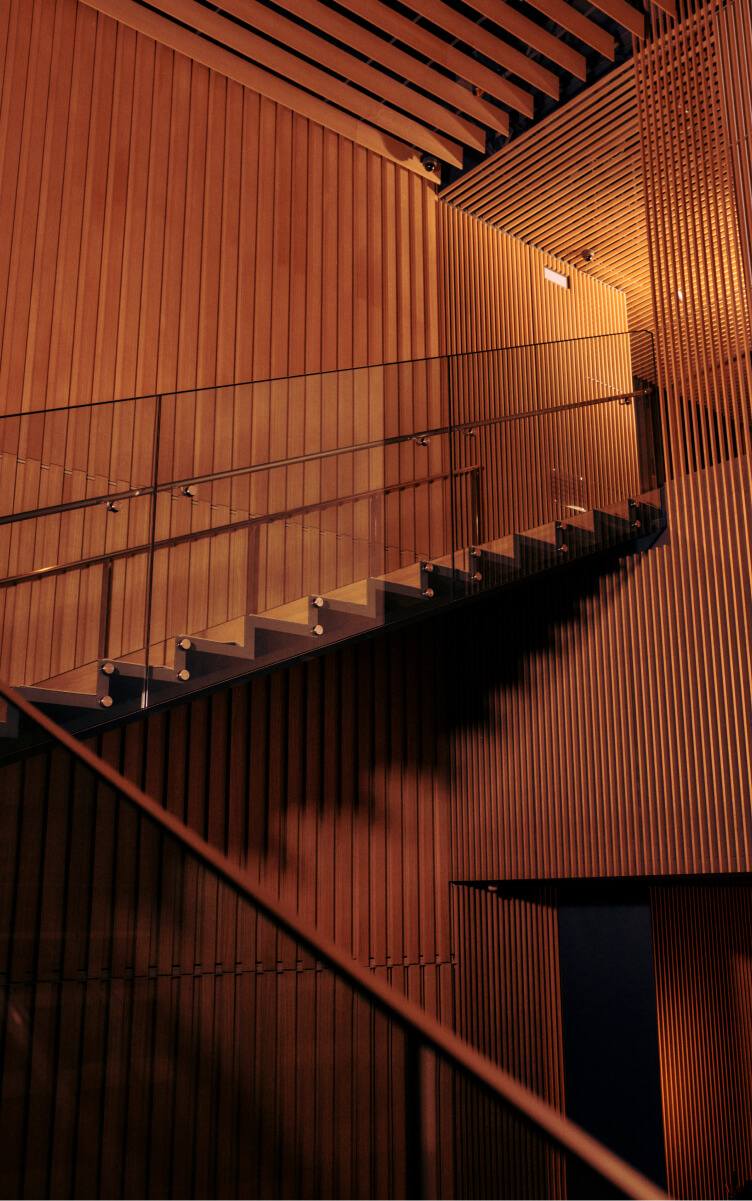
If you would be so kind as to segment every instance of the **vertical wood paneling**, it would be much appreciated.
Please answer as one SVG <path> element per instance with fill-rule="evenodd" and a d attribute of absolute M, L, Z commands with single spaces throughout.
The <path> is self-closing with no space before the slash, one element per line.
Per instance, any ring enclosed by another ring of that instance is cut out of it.
<path fill-rule="evenodd" d="M 752 1143 L 750 1139 L 752 1046 L 750 1039 L 752 912 L 749 889 L 745 887 L 653 888 L 651 897 L 664 1114 L 669 1192 L 676 1197 L 724 1196 L 752 1175 Z"/>
<path fill-rule="evenodd" d="M 0 111 L 4 164 L 2 282 L 5 317 L 2 375 L 6 411 L 119 396 L 335 368 L 439 353 L 435 266 L 436 197 L 433 185 L 264 99 L 72 0 L 7 0 L 8 62 Z M 365 321 L 367 288 L 375 299 L 381 332 Z M 92 320 L 97 322 L 97 346 L 91 346 Z"/>
<path fill-rule="evenodd" d="M 0 104 L 4 159 L 2 282 L 5 310 L 0 375 L 6 412 L 274 376 L 438 354 L 440 341 L 435 188 L 412 174 L 72 0 L 8 0 L 9 82 Z M 419 379 L 390 395 L 362 374 L 289 385 L 165 398 L 160 478 L 216 470 L 383 437 L 388 429 L 442 418 L 441 391 Z M 150 458 L 155 431 L 122 406 L 77 416 L 75 426 L 45 426 L 43 448 L 28 443 L 29 424 L 2 471 L 14 498 L 22 482 L 25 508 L 41 503 L 49 464 L 124 481 Z M 282 521 L 266 529 L 258 571 L 269 570 L 259 603 L 266 607 L 363 577 L 364 515 L 331 509 L 294 529 Z M 249 576 L 248 535 L 164 554 L 154 577 L 157 645 L 192 614 L 202 628 L 255 607 L 236 585 Z M 213 486 L 195 505 L 159 502 L 158 533 L 163 537 L 246 515 L 334 498 L 356 490 L 357 464 L 347 458 Z M 436 506 L 425 494 L 414 520 L 395 505 L 381 540 L 425 554 L 445 549 L 435 538 Z M 41 630 L 76 620 L 47 607 L 56 592 L 48 587 L 38 615 Z M 27 658 L 25 682 L 47 678 L 48 657 Z M 375 454 L 370 486 L 402 481 L 402 467 L 386 479 Z M 133 631 L 134 642 L 115 640 L 125 653 L 143 645 L 143 632 Z M 24 632 L 6 626 L 5 643 L 15 642 Z M 73 553 L 62 545 L 59 562 Z"/>
<path fill-rule="evenodd" d="M 563 1054 L 560 1011 L 558 943 L 555 897 L 544 890 L 540 902 L 504 897 L 482 888 L 457 885 L 453 889 L 453 912 L 457 960 L 457 1030 L 468 1042 L 559 1109 L 564 1107 Z M 509 1117 L 468 1090 L 457 1123 L 457 1158 L 461 1175 L 460 1193 L 469 1196 L 562 1196 L 564 1159 L 543 1148 L 537 1137 L 515 1128 Z"/>
<path fill-rule="evenodd" d="M 222 884 L 58 750 L 0 770 L 4 840 L 0 900 L 0 971 L 4 1000 L 0 1090 L 4 1147 L 0 1183 L 5 1194 L 127 1195 L 177 1192 L 183 1196 L 318 1195 L 341 1197 L 406 1194 L 405 1038 L 385 1020 Z M 429 964 L 378 969 L 396 988 L 441 1016 L 451 1004 L 451 980 L 446 965 Z M 451 1140 L 446 1140 L 437 1167 L 442 1196 L 454 1196 Z M 451 1089 L 435 1097 L 442 1136 L 451 1128 Z M 44 870 L 29 870 L 36 859 Z"/>
<path fill-rule="evenodd" d="M 729 182 L 744 177 L 744 141 L 728 97 L 725 110 L 718 79 L 735 95 L 744 95 L 745 75 L 722 24 L 737 21 L 737 44 L 744 45 L 748 6 L 731 6 L 720 24 L 712 4 L 698 10 L 674 30 L 658 17 L 653 39 L 637 56 L 635 65 L 644 157 L 648 233 L 651 245 L 668 447 L 677 479 L 666 487 L 668 533 L 655 548 L 590 573 L 584 567 L 563 577 L 555 590 L 530 588 L 524 601 L 513 596 L 483 617 L 482 651 L 466 646 L 458 655 L 457 716 L 453 746 L 458 804 L 455 872 L 459 878 L 746 871 L 750 862 L 750 636 L 747 594 L 751 492 L 746 444 L 749 356 L 748 300 L 743 266 L 744 194 L 731 196 Z M 610 137 L 606 105 L 601 133 Z"/>
<path fill-rule="evenodd" d="M 730 463 L 666 487 L 670 540 L 652 550 L 588 569 L 583 565 L 568 570 L 551 590 L 532 583 L 480 612 L 471 634 L 458 625 L 453 645 L 456 710 L 453 741 L 458 812 L 455 872 L 459 878 L 535 877 L 749 870 L 752 841 L 749 785 L 750 645 L 744 622 L 735 616 L 732 594 L 713 582 L 736 579 L 738 548 L 714 499 L 720 493 L 749 493 L 749 478 L 738 463 Z M 698 537 L 697 511 L 708 512 L 708 535 Z"/>
<path fill-rule="evenodd" d="M 475 422 L 569 404 L 632 390 L 631 342 L 627 336 L 625 295 L 581 274 L 576 269 L 451 206 L 440 205 L 445 277 L 447 348 L 459 357 L 450 361 L 450 398 L 455 422 Z M 453 452 L 457 467 L 480 467 L 482 524 L 480 542 L 566 517 L 560 502 L 561 481 L 582 481 L 582 502 L 588 509 L 638 491 L 634 410 L 614 404 L 585 411 L 491 425 L 456 439 Z M 564 289 L 543 278 L 545 266 L 567 275 L 570 285 Z M 463 514 L 458 521 L 460 546 L 473 540 Z"/>
<path fill-rule="evenodd" d="M 106 760 L 150 788 L 156 798 L 240 862 L 259 879 L 371 966 L 449 963 L 449 770 L 443 712 L 445 694 L 442 664 L 434 645 L 440 629 L 430 622 L 412 635 L 388 636 L 256 679 L 249 685 L 200 700 L 105 736 L 100 745 Z M 185 773 L 186 748 L 190 748 L 190 770 Z"/>
<path fill-rule="evenodd" d="M 578 266 L 580 274 L 618 288 L 626 295 L 631 329 L 651 329 L 653 319 L 633 64 L 630 60 L 578 94 L 559 109 L 442 191 L 441 198 L 503 231 Z M 582 258 L 587 249 L 593 258 Z"/>
<path fill-rule="evenodd" d="M 727 19 L 750 25 L 748 5 L 738 5 L 738 17 L 720 18 L 721 6 L 711 1 L 686 14 L 683 23 L 674 31 L 659 14 L 655 19 L 653 40 L 635 58 L 638 109 L 661 384 L 667 391 L 666 423 L 674 471 L 681 474 L 747 452 L 746 431 L 749 422 L 750 360 L 750 305 L 744 264 L 749 207 L 738 122 L 730 122 L 723 82 L 727 77 L 729 92 L 744 84 L 747 72 L 728 48 Z M 749 523 L 746 514 L 732 515 L 732 522 Z"/>

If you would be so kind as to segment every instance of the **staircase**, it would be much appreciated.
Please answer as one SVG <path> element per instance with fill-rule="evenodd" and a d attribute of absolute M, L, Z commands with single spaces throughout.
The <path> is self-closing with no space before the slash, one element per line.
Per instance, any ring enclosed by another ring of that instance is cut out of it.
<path fill-rule="evenodd" d="M 665 527 L 660 492 L 656 491 L 567 519 L 459 550 L 456 554 L 418 562 L 380 576 L 369 577 L 321 595 L 303 597 L 261 614 L 247 614 L 209 629 L 182 633 L 165 645 L 165 665 L 149 665 L 143 652 L 120 659 L 103 659 L 39 685 L 18 687 L 18 692 L 56 722 L 78 732 L 155 705 L 173 703 L 204 689 L 213 689 L 281 663 L 309 656 L 335 643 L 361 638 L 390 624 L 419 619 L 449 605 L 500 589 L 520 580 L 605 551 L 645 544 Z M 0 738 L 7 739 L 24 735 L 16 709 L 0 722 Z"/>

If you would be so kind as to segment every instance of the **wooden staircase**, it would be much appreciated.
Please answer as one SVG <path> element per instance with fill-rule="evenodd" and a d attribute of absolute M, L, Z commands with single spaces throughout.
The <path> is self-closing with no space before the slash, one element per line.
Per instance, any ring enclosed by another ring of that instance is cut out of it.
<path fill-rule="evenodd" d="M 393 622 L 427 615 L 456 601 L 508 586 L 516 581 L 610 549 L 624 547 L 657 534 L 665 525 L 659 491 L 610 506 L 462 550 L 431 561 L 420 561 L 384 575 L 361 580 L 322 595 L 304 597 L 259 615 L 247 614 L 210 629 L 178 635 L 164 647 L 164 665 L 146 665 L 143 651 L 121 660 L 102 660 L 35 686 L 19 686 L 17 691 L 57 722 L 77 732 L 141 711 L 145 707 L 145 683 L 148 678 L 148 707 L 177 701 L 202 690 L 233 683 L 259 670 L 319 652 L 325 646 L 366 635 Z M 10 711 L 0 726 L 0 738 L 14 738 L 20 735 L 18 711 Z"/>

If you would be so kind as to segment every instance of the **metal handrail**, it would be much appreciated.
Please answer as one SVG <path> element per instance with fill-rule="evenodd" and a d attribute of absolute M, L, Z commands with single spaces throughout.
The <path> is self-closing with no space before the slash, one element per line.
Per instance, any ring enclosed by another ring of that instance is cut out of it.
<path fill-rule="evenodd" d="M 174 840 L 263 915 L 401 1029 L 418 1044 L 417 1052 L 427 1050 L 443 1059 L 486 1094 L 514 1111 L 518 1118 L 605 1179 L 627 1197 L 661 1201 L 668 1195 L 507 1073 L 487 1059 L 417 1006 L 370 974 L 339 947 L 323 937 L 290 908 L 251 880 L 248 875 L 203 839 L 38 710 L 0 679 L 0 696 L 39 726 L 50 738 L 122 796 L 146 818 Z M 420 1059 L 412 1057 L 416 1079 L 409 1083 L 420 1093 Z"/>
<path fill-rule="evenodd" d="M 76 510 L 170 491 L 175 489 L 239 478 L 265 471 L 270 471 L 324 460 L 347 454 L 355 454 L 401 444 L 472 431 L 490 426 L 586 408 L 615 401 L 622 403 L 650 395 L 650 391 L 643 389 L 554 406 L 410 432 L 388 438 L 256 464 L 196 475 L 175 478 L 169 481 L 146 484 L 137 488 L 107 493 L 36 509 L 0 516 L 0 526 Z"/>
<path fill-rule="evenodd" d="M 311 379 L 391 368 L 406 367 L 412 364 L 431 363 L 510 353 L 516 351 L 533 351 L 539 348 L 597 341 L 608 338 L 631 338 L 637 335 L 646 335 L 654 347 L 654 332 L 646 329 L 636 329 L 565 339 L 557 339 L 546 342 L 517 344 L 512 346 L 496 347 L 479 350 L 459 351 L 420 358 L 397 360 L 372 364 L 364 364 L 347 368 L 334 368 L 317 372 L 302 372 L 296 375 L 286 375 L 219 384 L 149 393 L 100 401 L 88 401 L 82 404 L 63 405 L 50 408 L 18 411 L 0 415 L 0 419 L 22 418 L 63 412 L 80 411 L 109 404 L 118 404 L 164 397 L 192 395 L 203 392 L 223 391 L 232 388 L 257 387 L 294 380 Z"/>
<path fill-rule="evenodd" d="M 153 546 L 155 552 L 228 532 L 234 532 L 336 507 L 385 495 L 449 479 L 451 473 L 446 471 L 395 484 L 268 513 L 253 515 L 240 519 L 155 540 Z M 142 554 L 152 549 L 152 542 L 148 541 L 131 546 L 34 570 L 13 576 L 0 578 L 0 587 L 12 586 Z M 147 488 L 131 493 L 107 497 L 108 502 L 149 494 L 153 491 Z M 478 464 L 454 470 L 452 478 L 481 472 Z M 405 548 L 353 537 L 350 541 L 368 541 L 384 550 L 405 550 Z M 49 510 L 53 512 L 65 511 L 76 506 L 76 502 L 69 502 L 68 506 Z M 303 525 L 302 529 L 312 529 L 321 534 L 334 533 Z M 92 499 L 86 503 L 93 506 L 103 503 L 102 499 Z M 48 511 L 44 510 L 32 516 L 47 515 Z M 336 537 L 346 537 L 337 533 Z"/>

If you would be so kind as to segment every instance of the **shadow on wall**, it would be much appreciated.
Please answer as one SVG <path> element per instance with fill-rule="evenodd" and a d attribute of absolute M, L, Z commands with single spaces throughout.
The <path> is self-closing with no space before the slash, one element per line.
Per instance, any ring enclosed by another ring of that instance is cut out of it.
<path fill-rule="evenodd" d="M 579 560 L 542 576 L 533 576 L 500 594 L 483 597 L 469 610 L 462 610 L 445 618 L 451 629 L 444 638 L 447 648 L 447 720 L 450 731 L 470 731 L 482 729 L 501 718 L 500 734 L 504 735 L 503 715 L 492 713 L 492 700 L 502 691 L 521 688 L 531 692 L 530 667 L 537 657 L 556 656 L 562 628 L 569 624 L 582 622 L 582 602 L 598 594 L 605 577 L 617 576 L 624 553 L 622 549 L 602 553 L 590 561 Z"/>

